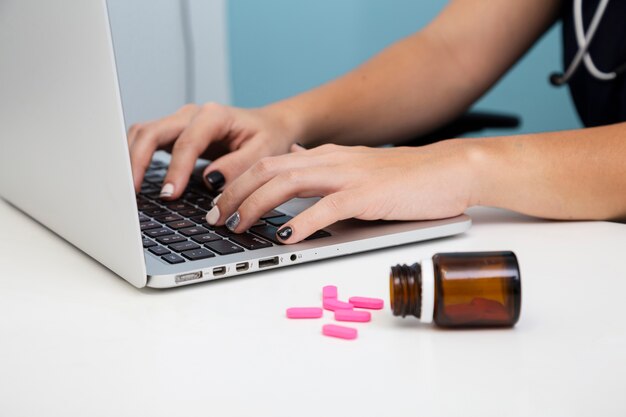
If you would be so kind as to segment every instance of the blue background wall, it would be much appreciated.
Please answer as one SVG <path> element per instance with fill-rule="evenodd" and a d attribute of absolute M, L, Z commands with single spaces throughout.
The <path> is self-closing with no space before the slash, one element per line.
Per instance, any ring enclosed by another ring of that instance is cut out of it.
<path fill-rule="evenodd" d="M 389 44 L 423 27 L 445 6 L 446 1 L 436 0 L 425 2 L 410 0 L 319 0 L 313 2 L 304 2 L 289 0 L 230 0 L 228 4 L 228 23 L 233 104 L 248 107 L 261 105 L 293 95 L 329 80 L 353 68 Z M 544 131 L 574 128 L 580 125 L 566 88 L 556 89 L 548 85 L 547 78 L 550 72 L 561 69 L 560 25 L 551 30 L 501 82 L 477 103 L 476 109 L 510 112 L 522 116 L 523 124 L 518 132 Z M 499 134 L 503 132 L 491 131 L 486 134 Z"/>

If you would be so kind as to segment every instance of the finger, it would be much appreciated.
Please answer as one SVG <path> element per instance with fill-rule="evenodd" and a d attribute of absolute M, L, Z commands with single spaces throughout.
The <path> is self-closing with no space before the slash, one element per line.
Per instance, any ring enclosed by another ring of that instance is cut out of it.
<path fill-rule="evenodd" d="M 238 208 L 235 216 L 231 219 L 236 219 L 236 224 L 225 220 L 227 227 L 238 234 L 249 228 L 264 214 L 291 199 L 297 197 L 310 197 L 330 194 L 336 191 L 342 184 L 341 176 L 329 174 L 328 170 L 324 167 L 298 169 L 286 171 L 274 177 L 246 198 Z M 222 218 L 231 218 L 228 213 L 224 212 Z"/>
<path fill-rule="evenodd" d="M 133 138 L 130 147 L 130 156 L 135 188 L 137 191 L 140 189 L 144 174 L 150 163 L 156 150 L 165 146 L 177 138 L 188 124 L 197 108 L 195 105 L 187 105 L 177 112 L 154 122 L 137 125 L 133 131 Z"/>
<path fill-rule="evenodd" d="M 306 151 L 307 149 L 302 145 L 298 143 L 291 144 L 290 151 L 294 153 L 297 152 Z"/>
<path fill-rule="evenodd" d="M 358 216 L 363 211 L 362 204 L 362 195 L 354 190 L 347 190 L 328 195 L 309 208 L 304 211 L 281 227 L 277 232 L 277 238 L 282 242 L 286 244 L 298 243 L 315 232 L 328 226 L 338 221 Z"/>
<path fill-rule="evenodd" d="M 172 157 L 169 168 L 164 181 L 161 197 L 165 199 L 176 199 L 180 197 L 188 183 L 198 158 L 213 141 L 223 139 L 228 133 L 228 115 L 222 107 L 214 104 L 207 104 L 199 111 L 174 144 L 172 151 Z"/>
<path fill-rule="evenodd" d="M 138 123 L 131 125 L 131 126 L 128 131 L 127 136 L 127 140 L 129 147 L 129 149 L 131 145 L 136 137 L 138 129 L 139 131 L 143 126 L 143 124 L 139 123 Z"/>
<path fill-rule="evenodd" d="M 205 169 L 203 173 L 203 178 L 208 188 L 216 192 L 221 191 L 226 184 L 231 182 L 257 162 L 260 158 L 265 157 L 266 150 L 264 148 L 262 140 L 253 140 L 246 143 L 238 150 L 226 154 L 211 162 Z"/>
<path fill-rule="evenodd" d="M 221 194 L 221 197 L 216 209 L 211 211 L 207 218 L 208 224 L 222 224 L 226 218 L 235 212 L 245 199 L 267 182 L 281 173 L 304 168 L 313 168 L 322 165 L 323 162 L 317 158 L 308 156 L 304 153 L 297 153 L 263 158 L 256 163 L 228 185 Z"/>

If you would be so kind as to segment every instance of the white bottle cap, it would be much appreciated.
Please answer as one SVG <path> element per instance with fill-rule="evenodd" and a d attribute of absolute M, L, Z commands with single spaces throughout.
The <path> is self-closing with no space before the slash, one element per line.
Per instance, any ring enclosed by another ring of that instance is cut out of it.
<path fill-rule="evenodd" d="M 421 260 L 421 304 L 420 321 L 423 323 L 431 323 L 433 320 L 434 308 L 435 292 L 434 267 L 432 258 Z"/>

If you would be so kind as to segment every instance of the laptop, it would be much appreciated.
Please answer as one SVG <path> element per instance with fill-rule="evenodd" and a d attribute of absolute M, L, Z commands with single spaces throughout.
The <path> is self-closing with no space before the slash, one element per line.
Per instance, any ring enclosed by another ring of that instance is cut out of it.
<path fill-rule="evenodd" d="M 294 199 L 268 213 L 246 233 L 236 235 L 223 228 L 211 228 L 203 219 L 214 197 L 199 180 L 193 179 L 181 200 L 167 203 L 157 197 L 167 165 L 167 157 L 153 160 L 140 193 L 136 195 L 133 186 L 126 132 L 106 2 L 102 0 L 69 0 L 62 3 L 41 0 L 4 0 L 0 7 L 0 196 L 137 287 L 168 288 L 233 276 L 458 234 L 468 229 L 472 220 L 466 215 L 441 220 L 417 222 L 366 222 L 354 220 L 342 221 L 316 233 L 309 239 L 294 245 L 279 245 L 274 236 L 277 227 L 314 203 L 317 199 Z"/>

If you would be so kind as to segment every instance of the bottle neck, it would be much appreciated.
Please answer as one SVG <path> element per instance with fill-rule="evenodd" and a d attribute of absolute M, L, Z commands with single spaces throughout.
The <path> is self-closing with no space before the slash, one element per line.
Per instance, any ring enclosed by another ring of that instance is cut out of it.
<path fill-rule="evenodd" d="M 405 317 L 410 314 L 421 319 L 422 297 L 422 272 L 420 264 L 416 263 L 410 266 L 405 264 L 392 267 L 390 274 L 390 296 L 391 306 L 394 316 L 400 316 Z"/>

